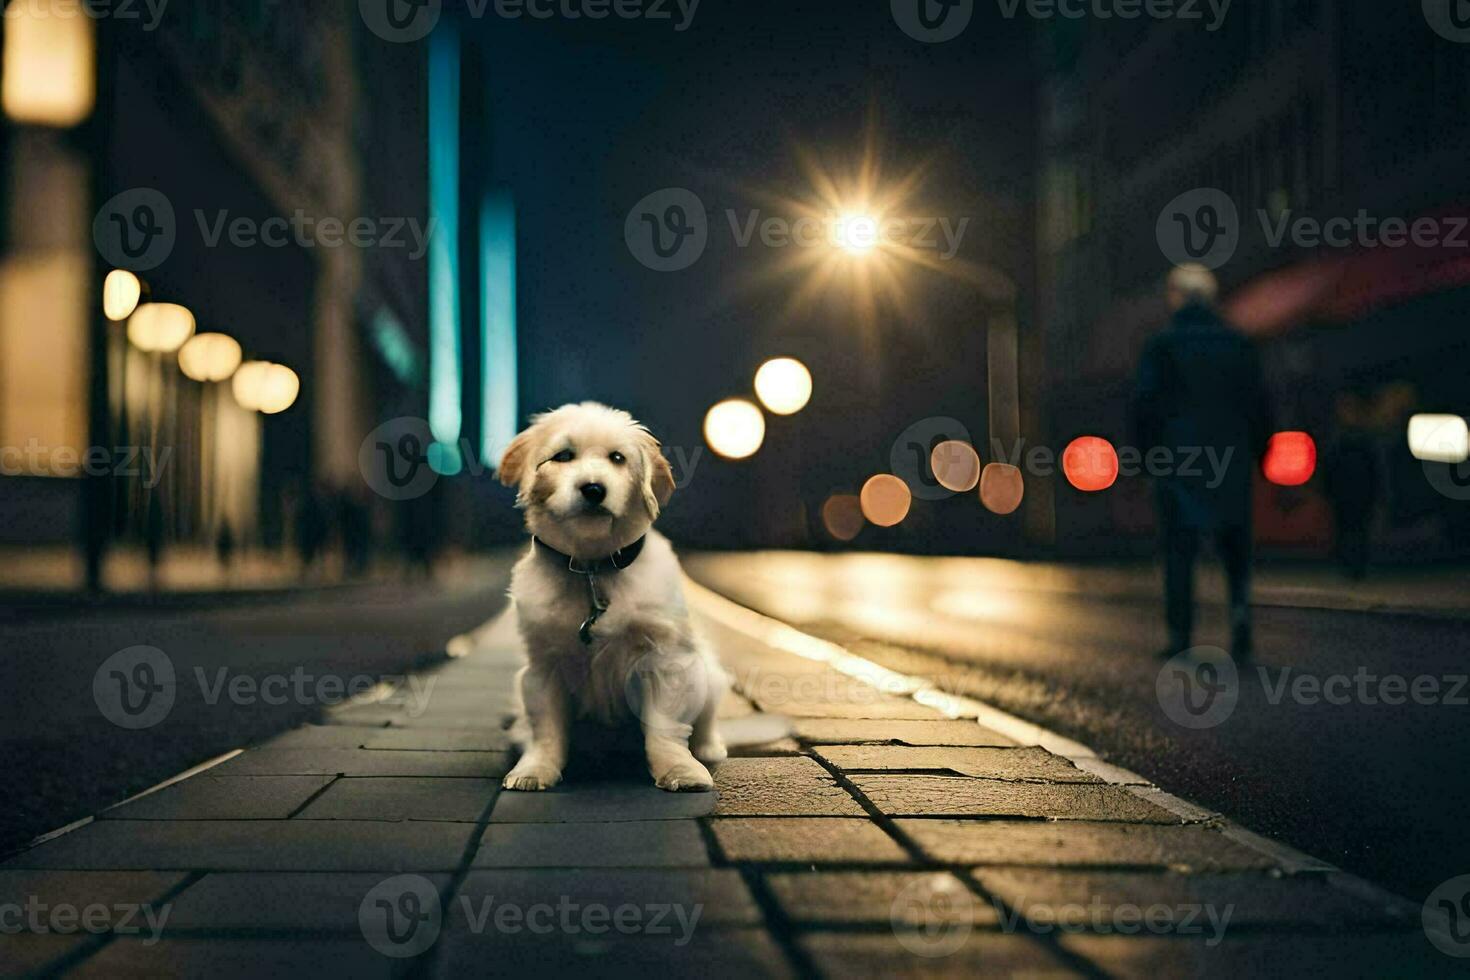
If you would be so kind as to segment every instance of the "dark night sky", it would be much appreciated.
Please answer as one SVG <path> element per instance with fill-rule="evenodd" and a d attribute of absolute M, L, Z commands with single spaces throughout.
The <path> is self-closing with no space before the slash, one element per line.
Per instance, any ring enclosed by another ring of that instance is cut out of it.
<path fill-rule="evenodd" d="M 574 399 L 613 401 L 644 417 L 670 446 L 699 446 L 703 411 L 720 397 L 748 394 L 750 377 L 765 357 L 792 352 L 808 362 L 816 378 L 817 396 L 800 421 L 808 493 L 855 488 L 871 473 L 886 469 L 892 439 L 912 421 L 951 414 L 968 424 L 979 439 L 985 432 L 985 343 L 974 287 L 947 276 L 912 267 L 904 276 L 910 298 L 906 317 L 891 308 L 867 329 L 841 293 L 794 313 L 787 309 L 791 293 L 802 280 L 763 275 L 795 250 L 735 247 L 725 211 L 782 213 L 763 193 L 811 198 L 797 155 L 803 147 L 836 174 L 860 160 L 871 120 L 886 175 L 894 179 L 922 162 L 929 167 L 921 192 L 904 211 L 930 216 L 971 217 L 958 258 L 994 263 L 1023 283 L 1030 279 L 1032 174 L 1035 146 L 1028 26 L 982 11 L 958 40 L 940 46 L 914 42 L 895 27 L 886 3 L 705 0 L 688 32 L 677 33 L 670 22 L 469 22 L 467 31 L 482 41 L 493 104 L 492 180 L 510 185 L 518 198 L 521 261 L 522 406 L 529 411 Z M 648 193 L 669 186 L 689 187 L 705 202 L 710 217 L 710 247 L 694 267 L 678 273 L 655 273 L 639 265 L 625 247 L 622 225 L 630 208 Z M 669 517 L 705 524 L 711 511 L 756 498 L 772 504 L 770 471 L 796 450 L 790 420 L 776 420 L 756 464 L 733 465 L 705 458 L 695 484 L 702 493 L 699 519 L 676 507 Z"/>

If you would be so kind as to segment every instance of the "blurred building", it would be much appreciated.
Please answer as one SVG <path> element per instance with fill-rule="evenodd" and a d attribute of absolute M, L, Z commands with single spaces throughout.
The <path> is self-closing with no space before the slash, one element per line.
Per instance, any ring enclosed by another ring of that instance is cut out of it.
<path fill-rule="evenodd" d="M 95 556 L 106 546 L 216 545 L 222 528 L 240 548 L 288 546 L 298 529 L 303 500 L 314 499 L 327 511 L 350 499 L 371 510 L 357 460 L 364 436 L 385 418 L 428 412 L 428 259 L 415 252 L 406 224 L 428 225 L 429 143 L 424 107 L 428 57 L 422 47 L 386 44 L 368 34 L 352 3 L 202 0 L 127 19 L 62 0 L 27 0 L 6 10 L 4 31 L 3 226 L 0 289 L 0 543 L 39 546 L 83 542 Z M 101 309 L 104 277 L 116 266 L 137 268 L 145 302 L 177 304 L 193 313 L 195 333 L 223 333 L 238 343 L 242 358 L 283 365 L 297 376 L 299 396 L 270 406 L 241 394 L 240 378 L 200 382 L 182 374 L 176 348 L 143 350 L 130 319 L 108 320 Z M 153 242 L 150 228 L 166 226 L 173 242 L 132 265 L 101 244 L 111 220 Z M 366 218 L 362 243 L 346 229 Z M 78 466 L 90 451 L 107 466 Z"/>
<path fill-rule="evenodd" d="M 1287 235 L 1279 244 L 1270 241 L 1282 220 L 1340 218 L 1441 218 L 1445 230 L 1466 214 L 1470 177 L 1462 166 L 1470 139 L 1470 48 L 1435 33 L 1416 4 L 1389 12 L 1381 4 L 1351 0 L 1236 2 L 1217 33 L 1195 21 L 1052 21 L 1040 37 L 1045 72 L 1040 129 L 1042 168 L 1038 208 L 1038 314 L 1044 327 L 1050 437 L 1058 446 L 1083 433 L 1128 445 L 1127 404 L 1135 361 L 1145 339 L 1167 321 L 1160 290 L 1167 266 L 1154 226 L 1165 206 L 1187 190 L 1209 187 L 1227 192 L 1240 213 L 1238 250 L 1220 270 L 1228 315 L 1262 343 L 1283 427 L 1311 432 L 1326 457 L 1342 430 L 1339 407 L 1349 393 L 1355 425 L 1370 427 L 1384 465 L 1378 551 L 1423 557 L 1469 549 L 1465 503 L 1437 492 L 1406 448 L 1405 425 L 1412 411 L 1466 413 L 1464 322 L 1470 311 L 1470 248 L 1461 244 L 1332 247 Z M 1062 485 L 1056 492 L 1056 542 L 1062 549 L 1101 550 L 1130 535 L 1145 548 L 1153 525 L 1147 479 L 1122 480 L 1110 493 L 1084 496 Z M 1321 555 L 1332 545 L 1330 510 L 1320 478 L 1303 488 L 1260 487 L 1257 504 L 1258 537 L 1281 551 Z"/>

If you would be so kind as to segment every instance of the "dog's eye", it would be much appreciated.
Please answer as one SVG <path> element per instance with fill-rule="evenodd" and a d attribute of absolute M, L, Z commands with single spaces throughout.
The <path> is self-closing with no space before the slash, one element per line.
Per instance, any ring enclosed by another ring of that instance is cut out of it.
<path fill-rule="evenodd" d="M 575 452 L 570 449 L 563 449 L 554 455 L 551 460 L 557 463 L 567 463 L 572 462 L 575 458 Z"/>
<path fill-rule="evenodd" d="M 626 461 L 626 457 L 620 452 L 614 451 L 609 454 L 609 460 L 616 465 L 623 465 Z"/>

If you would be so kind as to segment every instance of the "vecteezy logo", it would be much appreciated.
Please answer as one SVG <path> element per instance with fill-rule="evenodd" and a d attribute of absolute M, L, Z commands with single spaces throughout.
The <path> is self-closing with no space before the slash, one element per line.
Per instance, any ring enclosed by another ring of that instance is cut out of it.
<path fill-rule="evenodd" d="M 902 946 L 914 955 L 927 958 L 936 958 L 950 955 L 959 950 L 967 941 L 974 924 L 974 902 L 972 896 L 959 880 L 948 874 L 933 874 L 919 878 L 901 890 L 890 907 L 890 922 L 896 937 Z"/>
<path fill-rule="evenodd" d="M 916 499 L 937 500 L 953 496 L 954 492 L 944 487 L 935 476 L 933 465 L 933 452 L 942 443 L 954 441 L 971 443 L 970 435 L 965 425 L 956 419 L 945 417 L 931 417 L 916 422 L 901 433 L 890 450 L 890 471 L 905 482 Z"/>
<path fill-rule="evenodd" d="M 112 266 L 138 272 L 150 270 L 162 264 L 171 253 L 176 242 L 177 230 L 174 209 L 169 199 L 161 192 L 152 188 L 135 188 L 116 195 L 103 204 L 94 219 L 93 238 L 99 253 Z"/>
<path fill-rule="evenodd" d="M 369 433 L 361 445 L 358 459 L 360 471 L 367 485 L 375 492 L 386 499 L 400 501 L 420 498 L 434 487 L 439 477 L 429 462 L 429 450 L 434 441 L 428 423 L 422 418 L 402 417 L 383 424 Z"/>
<path fill-rule="evenodd" d="M 891 0 L 892 15 L 897 25 L 909 36 L 916 40 L 927 43 L 942 43 L 956 38 L 968 27 L 974 12 L 974 0 Z"/>
<path fill-rule="evenodd" d="M 427 36 L 437 24 L 442 12 L 442 0 L 359 0 L 360 15 L 370 30 L 379 37 L 390 42 L 406 43 L 419 40 Z"/>
<path fill-rule="evenodd" d="M 442 906 L 437 889 L 431 881 L 419 875 L 407 874 L 393 877 L 378 883 L 367 893 L 359 907 L 358 920 L 362 934 L 372 948 L 390 958 L 406 958 L 416 956 L 428 950 L 438 939 L 442 926 Z"/>
<path fill-rule="evenodd" d="M 94 700 L 104 717 L 121 728 L 135 730 L 153 727 L 165 719 L 172 709 L 176 694 L 176 674 L 172 661 L 163 651 L 151 646 L 135 646 L 120 651 L 107 658 L 94 674 L 92 687 Z"/>
<path fill-rule="evenodd" d="M 708 243 L 708 217 L 702 200 L 691 191 L 681 188 L 665 188 L 642 198 L 630 211 L 625 222 L 625 240 L 630 251 L 641 264 L 655 271 L 664 272 L 678 271 L 692 266 L 702 255 Z"/>
<path fill-rule="evenodd" d="M 1177 654 L 1164 664 L 1156 679 L 1156 696 L 1163 711 L 1175 723 L 1190 729 L 1204 729 L 1218 726 L 1229 718 L 1238 703 L 1240 685 L 1238 671 L 1234 662 L 1223 650 L 1213 647 L 1195 647 Z"/>
<path fill-rule="evenodd" d="M 1470 957 L 1470 875 L 1462 875 L 1442 883 L 1427 897 L 1422 909 L 1422 920 L 1425 933 L 1434 946 L 1449 956 L 1460 958 Z"/>
<path fill-rule="evenodd" d="M 1239 243 L 1241 228 L 1237 209 L 1232 199 L 1221 190 L 1210 188 L 1198 188 L 1179 195 L 1167 204 L 1156 221 L 1156 237 L 1162 253 L 1172 264 L 1200 263 L 1211 269 L 1218 269 L 1232 258 Z"/>
<path fill-rule="evenodd" d="M 1423 13 L 1431 28 L 1442 37 L 1457 43 L 1470 43 L 1470 0 L 1422 0 Z"/>

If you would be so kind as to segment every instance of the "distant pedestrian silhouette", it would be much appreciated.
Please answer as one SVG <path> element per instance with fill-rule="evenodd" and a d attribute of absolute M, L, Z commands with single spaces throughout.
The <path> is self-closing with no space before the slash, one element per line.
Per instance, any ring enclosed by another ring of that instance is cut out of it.
<path fill-rule="evenodd" d="M 1233 656 L 1248 659 L 1252 645 L 1249 585 L 1252 556 L 1251 502 L 1253 474 L 1272 431 L 1272 414 L 1256 350 L 1250 341 L 1223 321 L 1213 308 L 1218 289 L 1214 275 L 1202 265 L 1183 265 L 1171 271 L 1166 292 L 1172 315 L 1169 325 L 1147 343 L 1140 362 L 1134 404 L 1135 434 L 1145 455 L 1154 447 L 1168 448 L 1177 468 L 1156 478 L 1156 496 L 1166 580 L 1166 619 L 1170 641 L 1161 656 L 1168 657 L 1191 646 L 1194 616 L 1193 574 L 1201 533 L 1211 535 L 1225 567 L 1229 588 Z M 1198 462 L 1204 457 L 1225 461 L 1223 470 Z M 1190 456 L 1213 451 L 1214 457 Z"/>

